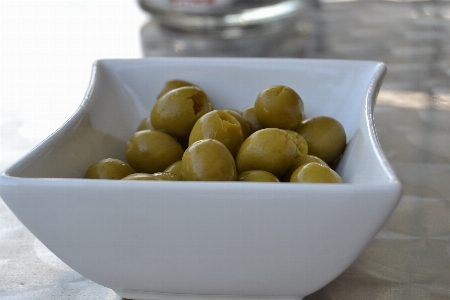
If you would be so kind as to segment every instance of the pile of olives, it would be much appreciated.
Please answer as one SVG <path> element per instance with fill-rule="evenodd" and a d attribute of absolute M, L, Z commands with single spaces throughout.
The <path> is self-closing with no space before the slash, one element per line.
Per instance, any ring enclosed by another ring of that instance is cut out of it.
<path fill-rule="evenodd" d="M 231 109 L 213 110 L 211 102 L 203 89 L 189 82 L 181 80 L 171 80 L 166 82 L 158 96 L 149 116 L 143 120 L 126 145 L 126 162 L 112 158 L 103 159 L 91 165 L 84 178 L 134 180 L 218 181 L 296 182 L 319 183 L 342 183 L 342 178 L 331 168 L 341 156 L 346 146 L 346 136 L 343 126 L 334 118 L 323 116 L 307 119 L 304 114 L 304 103 L 298 93 L 288 86 L 278 85 L 268 87 L 258 94 L 254 105 L 241 111 Z"/>

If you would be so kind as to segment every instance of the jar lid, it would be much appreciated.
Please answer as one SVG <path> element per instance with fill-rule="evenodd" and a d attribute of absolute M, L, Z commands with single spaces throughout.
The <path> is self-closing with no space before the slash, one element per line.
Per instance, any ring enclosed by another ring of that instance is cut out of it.
<path fill-rule="evenodd" d="M 150 13 L 161 25 L 174 28 L 185 31 L 202 31 L 221 30 L 233 28 L 249 28 L 266 27 L 276 23 L 279 23 L 297 16 L 308 4 L 307 0 L 282 0 L 274 1 L 260 0 L 256 1 L 248 0 L 247 1 L 241 0 L 139 0 L 139 4 L 142 9 Z"/>

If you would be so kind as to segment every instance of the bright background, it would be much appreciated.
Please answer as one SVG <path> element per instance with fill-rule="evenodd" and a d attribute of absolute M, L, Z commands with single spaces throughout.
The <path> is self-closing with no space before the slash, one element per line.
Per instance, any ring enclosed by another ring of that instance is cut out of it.
<path fill-rule="evenodd" d="M 88 87 L 92 65 L 95 60 L 103 58 L 142 58 L 139 33 L 141 27 L 149 19 L 138 6 L 137 1 L 130 0 L 50 1 L 0 1 L 0 43 L 1 47 L 0 70 L 0 170 L 6 168 L 53 132 L 67 120 L 80 104 Z"/>

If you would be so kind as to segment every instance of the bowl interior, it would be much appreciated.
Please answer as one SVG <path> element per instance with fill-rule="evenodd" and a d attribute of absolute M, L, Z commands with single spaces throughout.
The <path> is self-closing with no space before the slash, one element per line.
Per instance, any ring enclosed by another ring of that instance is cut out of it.
<path fill-rule="evenodd" d="M 214 109 L 228 108 L 243 109 L 253 104 L 259 92 L 268 86 L 280 84 L 289 86 L 299 93 L 305 104 L 305 113 L 307 118 L 323 115 L 332 116 L 341 122 L 345 129 L 349 143 L 346 152 L 338 168 L 346 183 L 387 183 L 395 180 L 377 142 L 371 113 L 385 70 L 383 63 L 363 61 L 276 59 L 206 59 L 196 58 L 174 59 L 157 58 L 153 59 L 119 60 L 102 60 L 95 63 L 90 86 L 80 107 L 70 120 L 20 162 L 7 171 L 7 175 L 15 177 L 40 178 L 82 178 L 87 167 L 97 160 L 108 157 L 113 157 L 125 160 L 125 144 L 140 122 L 148 116 L 159 92 L 166 81 L 170 79 L 181 79 L 190 81 L 203 88 L 211 100 Z"/>

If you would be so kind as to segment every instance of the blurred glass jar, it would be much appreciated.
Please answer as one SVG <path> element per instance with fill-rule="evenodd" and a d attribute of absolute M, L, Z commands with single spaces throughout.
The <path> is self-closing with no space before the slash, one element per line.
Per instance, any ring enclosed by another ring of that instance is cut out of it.
<path fill-rule="evenodd" d="M 315 0 L 139 0 L 140 7 L 151 14 L 150 21 L 141 29 L 141 38 L 144 56 L 223 56 L 246 57 L 302 57 L 314 45 L 314 18 L 317 7 Z"/>

